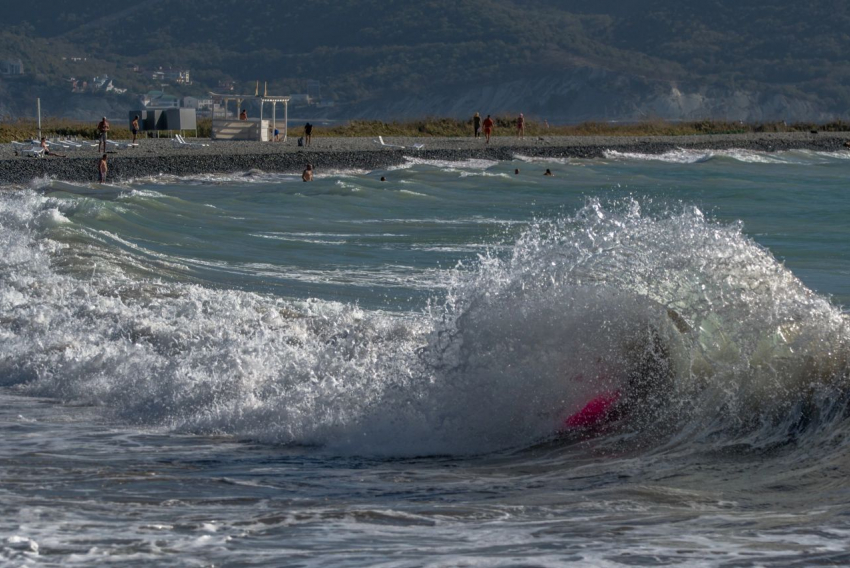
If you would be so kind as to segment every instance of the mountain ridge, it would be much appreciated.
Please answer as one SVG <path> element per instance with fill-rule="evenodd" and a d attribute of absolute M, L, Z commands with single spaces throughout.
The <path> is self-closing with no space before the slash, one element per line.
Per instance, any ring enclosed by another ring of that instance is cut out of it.
<path fill-rule="evenodd" d="M 669 119 L 707 118 L 816 120 L 847 117 L 850 106 L 850 70 L 844 56 L 850 49 L 850 8 L 834 0 L 815 0 L 804 5 L 756 0 L 743 5 L 727 0 L 649 0 L 638 5 L 618 0 L 602 0 L 591 5 L 579 0 L 432 0 L 424 2 L 405 0 L 312 0 L 269 3 L 252 0 L 158 0 L 142 4 L 128 0 L 116 0 L 105 7 L 69 7 L 57 0 L 47 0 L 15 11 L 8 30 L 0 33 L 0 60 L 17 42 L 37 42 L 45 48 L 17 52 L 45 86 L 57 86 L 64 77 L 100 66 L 121 85 L 140 92 L 152 84 L 128 69 L 131 63 L 145 68 L 176 67 L 191 69 L 195 86 L 171 90 L 206 94 L 222 81 L 233 81 L 244 91 L 257 80 L 268 81 L 270 93 L 303 93 L 309 81 L 320 82 L 324 98 L 336 104 L 330 115 L 388 118 L 461 113 L 458 101 L 480 100 L 493 113 L 526 111 L 555 120 L 637 120 L 648 116 Z M 89 55 L 92 64 L 82 67 L 55 60 L 57 55 L 73 51 Z M 553 109 L 561 99 L 574 101 L 559 111 Z M 0 104 L 11 87 L 0 83 Z M 536 92 L 522 85 L 546 85 Z M 505 85 L 512 85 L 517 95 L 510 97 Z"/>

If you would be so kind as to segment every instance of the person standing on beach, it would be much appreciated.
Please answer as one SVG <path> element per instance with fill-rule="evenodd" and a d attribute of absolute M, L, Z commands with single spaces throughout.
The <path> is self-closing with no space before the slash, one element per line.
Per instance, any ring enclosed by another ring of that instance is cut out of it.
<path fill-rule="evenodd" d="M 313 170 L 312 165 L 308 163 L 305 169 L 302 174 L 302 181 L 306 182 L 311 181 L 313 181 Z"/>
<path fill-rule="evenodd" d="M 473 118 L 474 138 L 480 138 L 481 121 L 480 115 L 477 111 Z"/>
<path fill-rule="evenodd" d="M 98 147 L 100 152 L 105 153 L 107 145 L 107 134 L 110 128 L 109 122 L 108 122 L 106 117 L 104 116 L 97 126 L 97 131 L 99 142 Z"/>
<path fill-rule="evenodd" d="M 483 122 L 483 127 L 486 140 L 486 143 L 489 144 L 491 135 L 493 129 L 494 123 L 489 114 L 486 117 Z"/>
<path fill-rule="evenodd" d="M 306 122 L 304 129 L 304 137 L 306 146 L 311 146 L 311 138 L 313 127 L 312 123 Z"/>
<path fill-rule="evenodd" d="M 104 153 L 101 158 L 98 165 L 99 183 L 105 183 L 107 175 L 108 170 L 107 159 L 107 154 Z"/>
<path fill-rule="evenodd" d="M 524 117 L 522 113 L 520 113 L 516 123 L 517 127 L 517 137 L 521 139 L 524 138 Z"/>
<path fill-rule="evenodd" d="M 136 115 L 133 120 L 131 124 L 131 129 L 133 136 L 132 143 L 136 143 L 137 134 L 139 130 L 139 117 L 140 116 Z"/>

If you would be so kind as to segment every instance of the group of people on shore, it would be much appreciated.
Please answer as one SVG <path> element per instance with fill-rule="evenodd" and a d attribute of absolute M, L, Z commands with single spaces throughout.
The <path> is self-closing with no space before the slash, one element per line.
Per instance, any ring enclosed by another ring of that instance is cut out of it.
<path fill-rule="evenodd" d="M 486 142 L 488 145 L 495 127 L 495 123 L 489 114 L 482 120 L 479 112 L 475 112 L 472 120 L 473 128 L 473 134 L 474 138 L 480 138 L 483 132 Z M 517 138 L 524 139 L 525 131 L 525 121 L 523 113 L 520 113 L 515 122 L 517 135 Z"/>
<path fill-rule="evenodd" d="M 105 183 L 108 171 L 108 157 L 106 153 L 107 141 L 110 124 L 105 116 L 97 125 L 98 148 L 102 155 L 98 163 L 98 179 L 100 183 Z M 496 123 L 489 114 L 482 120 L 479 112 L 476 112 L 473 118 L 473 134 L 475 138 L 479 138 L 483 134 L 488 145 Z M 311 146 L 313 125 L 308 121 L 304 127 L 303 136 L 298 141 L 298 146 Z M 524 138 L 525 121 L 524 116 L 521 112 L 515 121 L 517 136 L 520 140 Z M 302 173 L 303 182 L 313 181 L 314 171 L 311 164 L 307 164 Z M 132 137 L 135 144 L 139 130 L 139 118 L 137 114 L 131 122 Z M 47 156 L 67 157 L 65 155 L 50 151 L 45 138 L 41 138 L 41 146 Z M 239 120 L 247 120 L 247 111 L 243 108 L 239 116 Z M 280 141 L 279 131 L 275 130 L 273 140 Z M 546 169 L 544 176 L 554 176 L 550 169 Z M 515 169 L 515 174 L 519 174 L 519 170 Z M 381 181 L 386 181 L 382 176 Z"/>

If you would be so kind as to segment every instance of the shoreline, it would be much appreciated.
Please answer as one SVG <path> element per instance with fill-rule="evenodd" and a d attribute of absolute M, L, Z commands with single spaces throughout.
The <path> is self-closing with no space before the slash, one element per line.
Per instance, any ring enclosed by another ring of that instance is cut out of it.
<path fill-rule="evenodd" d="M 208 146 L 192 148 L 176 148 L 169 139 L 141 139 L 139 147 L 109 151 L 109 182 L 163 175 L 179 176 L 254 171 L 299 174 L 308 162 L 318 171 L 331 169 L 375 171 L 403 164 L 406 157 L 451 161 L 474 159 L 509 161 L 520 155 L 535 158 L 602 158 L 607 151 L 644 154 L 661 154 L 679 149 L 712 150 L 740 149 L 771 152 L 801 149 L 833 152 L 845 150 L 845 142 L 850 139 L 850 132 L 799 133 L 795 132 L 661 137 L 602 137 L 592 136 L 570 137 L 530 137 L 520 140 L 512 136 L 493 137 L 490 145 L 485 145 L 482 138 L 385 138 L 385 143 L 406 147 L 402 148 L 380 146 L 373 137 L 349 138 L 315 137 L 311 147 L 298 147 L 294 138 L 278 143 L 219 141 L 200 140 Z M 0 185 L 24 185 L 35 179 L 49 178 L 69 182 L 96 182 L 96 166 L 100 154 L 93 148 L 65 152 L 68 158 L 50 157 L 43 158 L 15 157 L 11 144 L 1 144 L 0 149 Z M 413 148 L 414 144 L 424 144 L 421 150 Z"/>

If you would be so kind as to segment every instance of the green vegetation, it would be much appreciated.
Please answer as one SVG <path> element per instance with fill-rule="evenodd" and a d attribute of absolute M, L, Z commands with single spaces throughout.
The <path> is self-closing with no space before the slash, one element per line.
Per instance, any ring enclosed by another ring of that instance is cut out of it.
<path fill-rule="evenodd" d="M 655 121 L 631 124 L 588 122 L 576 125 L 549 125 L 535 121 L 526 121 L 525 136 L 629 136 L 678 136 L 769 132 L 850 131 L 850 123 L 838 121 L 824 124 L 798 123 L 787 125 L 781 122 L 746 124 L 718 121 L 676 122 Z M 355 121 L 331 127 L 315 127 L 314 137 L 373 137 L 378 136 L 417 137 L 470 137 L 472 132 L 472 122 L 447 118 L 433 118 L 404 122 Z M 92 124 L 52 118 L 43 121 L 42 128 L 43 135 L 49 137 L 73 137 L 83 139 L 96 139 L 96 127 Z M 37 135 L 37 124 L 31 120 L 20 120 L 0 124 L 0 143 L 7 143 L 14 140 L 35 139 Z M 512 117 L 497 117 L 494 136 L 516 137 L 515 122 Z M 211 123 L 209 119 L 198 120 L 198 137 L 210 137 Z M 116 139 L 127 139 L 132 137 L 128 129 L 112 127 L 109 138 Z M 290 127 L 290 136 L 298 136 L 301 132 L 296 128 Z"/>
<path fill-rule="evenodd" d="M 65 119 L 50 118 L 42 120 L 42 136 L 50 138 L 56 137 L 63 138 L 72 138 L 88 140 L 97 140 L 97 134 L 96 123 L 84 123 Z M 32 120 L 18 120 L 9 122 L 0 122 L 0 143 L 7 143 L 12 141 L 33 140 L 37 139 L 38 133 L 37 121 Z M 109 135 L 111 139 L 131 139 L 132 135 L 128 128 L 122 128 L 111 125 Z"/>
<path fill-rule="evenodd" d="M 780 132 L 809 132 L 813 130 L 839 132 L 850 131 L 850 123 L 838 121 L 823 124 L 805 123 L 786 124 L 782 122 L 756 123 L 744 123 L 717 121 L 676 122 L 650 121 L 630 124 L 622 123 L 587 122 L 575 125 L 547 125 L 541 122 L 526 120 L 525 135 L 533 137 L 538 136 L 676 136 Z M 407 137 L 469 137 L 473 130 L 471 120 L 460 120 L 445 118 L 435 118 L 405 122 L 353 121 L 339 126 L 316 128 L 313 135 L 317 137 L 373 137 L 377 135 Z M 516 136 L 515 117 L 495 117 L 494 136 Z M 297 130 L 291 129 L 291 134 L 296 134 Z"/>

